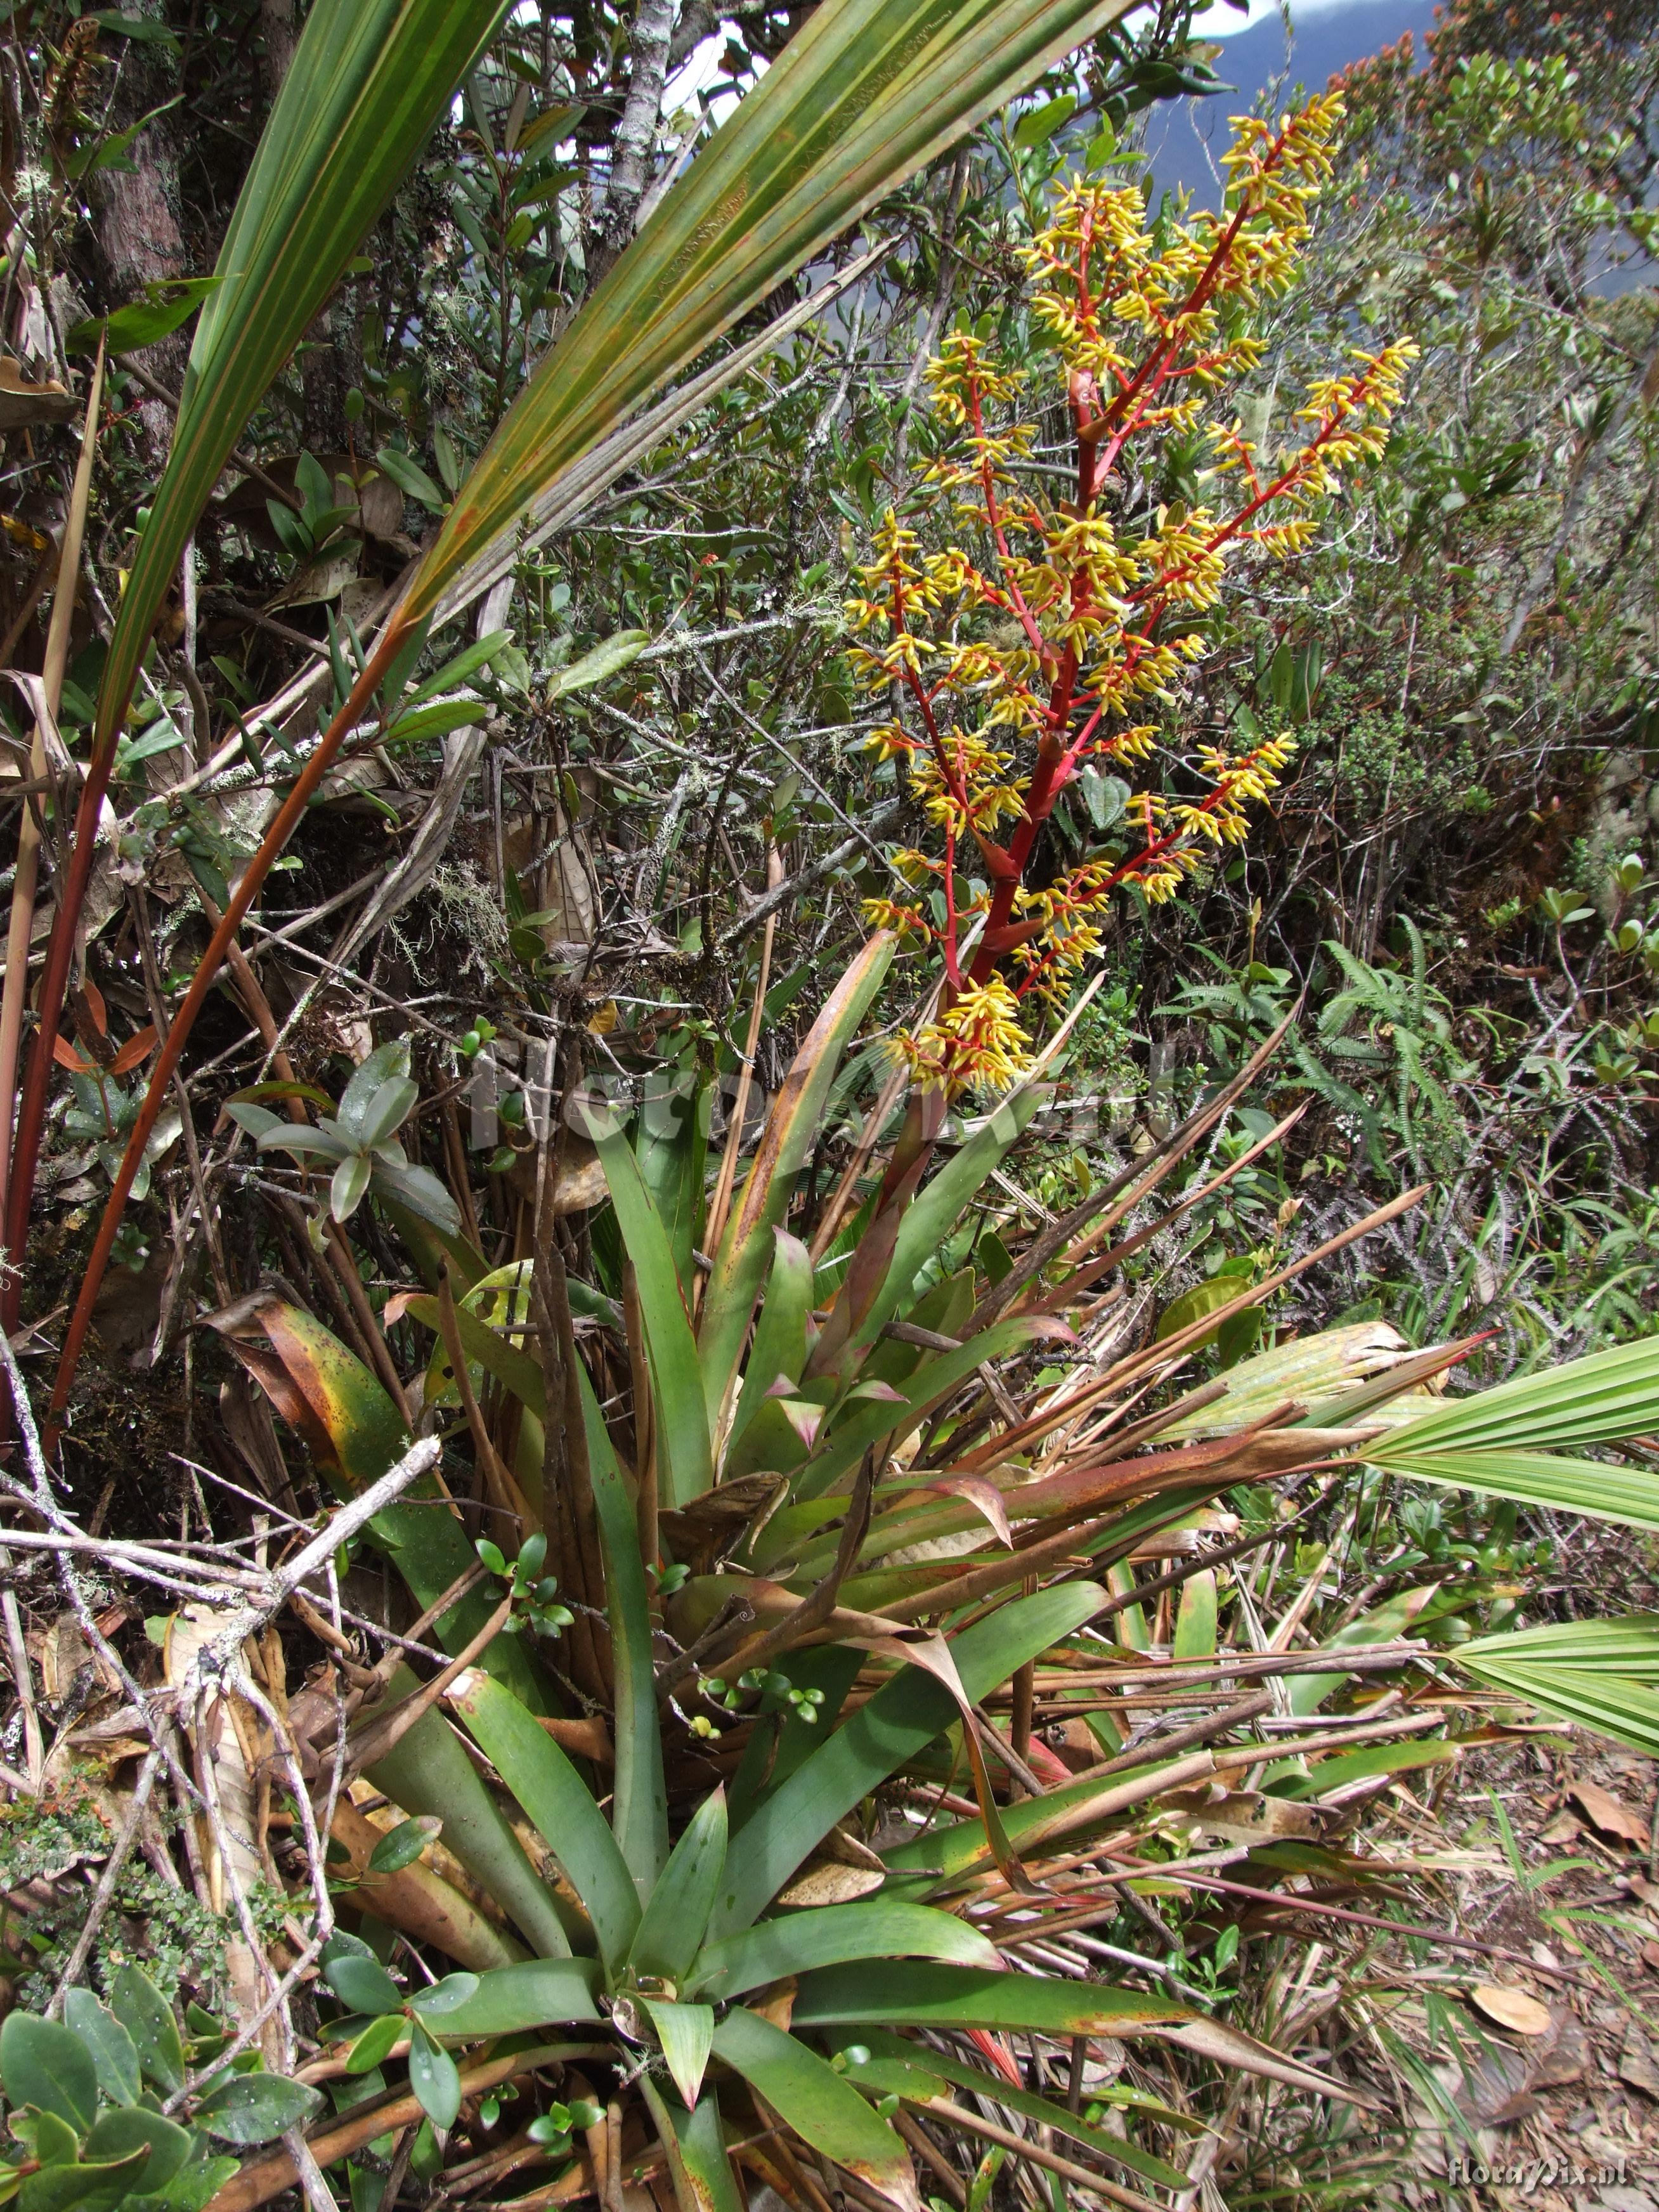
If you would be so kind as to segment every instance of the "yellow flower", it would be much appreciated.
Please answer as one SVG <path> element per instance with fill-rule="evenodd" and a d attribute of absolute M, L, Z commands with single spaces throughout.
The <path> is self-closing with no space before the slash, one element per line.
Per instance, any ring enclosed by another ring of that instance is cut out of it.
<path fill-rule="evenodd" d="M 905 782 L 939 850 L 900 852 L 892 865 L 913 886 L 942 884 L 951 853 L 951 920 L 936 927 L 904 899 L 866 901 L 869 920 L 946 950 L 950 974 L 973 973 L 941 1014 L 898 1046 L 918 1079 L 954 1090 L 1006 1087 L 1030 1061 L 1023 998 L 1060 1003 L 1079 969 L 1099 955 L 1107 908 L 1127 884 L 1157 905 L 1249 835 L 1253 810 L 1268 802 L 1295 748 L 1290 737 L 1188 747 L 1180 732 L 1191 670 L 1212 648 L 1208 616 L 1239 572 L 1304 553 L 1348 472 L 1382 453 L 1416 348 L 1402 340 L 1358 354 L 1290 399 L 1285 451 L 1249 439 L 1241 425 L 1240 386 L 1261 368 L 1269 327 L 1260 311 L 1295 282 L 1317 193 L 1328 177 L 1342 103 L 1327 94 L 1276 121 L 1247 117 L 1236 123 L 1223 210 L 1150 213 L 1141 189 L 1086 178 L 1061 185 L 1048 222 L 1024 252 L 1030 308 L 1062 372 L 1058 392 L 1005 360 L 994 337 L 953 330 L 926 370 L 937 436 L 921 481 L 934 500 L 884 514 L 848 603 L 850 665 L 862 686 L 897 698 L 863 743 L 882 762 L 902 762 Z M 1166 744 L 1196 763 L 1205 787 L 1194 795 L 1188 767 L 1168 797 L 1149 775 L 1084 864 L 1056 874 L 1047 811 L 1082 768 L 1146 763 Z M 1159 481 L 1174 438 L 1190 441 L 1197 489 L 1146 519 L 1139 485 Z M 1030 930 L 993 957 L 963 950 L 967 920 Z M 1062 406 L 1076 438 L 1074 461 L 1053 467 L 1055 422 Z"/>
<path fill-rule="evenodd" d="M 932 935 L 930 926 L 919 908 L 902 903 L 878 897 L 870 897 L 861 901 L 861 909 L 866 926 L 873 931 L 889 930 L 902 937 L 911 936 L 925 939 Z"/>
<path fill-rule="evenodd" d="M 994 975 L 985 984 L 965 988 L 948 1009 L 903 1043 L 913 1073 L 921 1080 L 944 1084 L 954 1090 L 970 1088 L 1002 1091 L 1014 1085 L 1030 1066 L 1029 1042 L 1018 1019 L 1018 1000 L 1002 977 Z"/>

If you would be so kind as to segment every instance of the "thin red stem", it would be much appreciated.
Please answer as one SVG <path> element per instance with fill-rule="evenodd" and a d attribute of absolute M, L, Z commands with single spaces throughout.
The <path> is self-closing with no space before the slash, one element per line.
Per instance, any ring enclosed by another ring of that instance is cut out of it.
<path fill-rule="evenodd" d="M 39 1017 L 21 1091 L 5 1209 L 4 1236 L 7 1267 L 0 1297 L 0 1322 L 9 1334 L 16 1330 L 21 1316 L 23 1280 L 22 1265 L 27 1241 L 30 1212 L 45 1125 L 48 1091 L 77 933 L 95 856 L 100 814 L 113 763 L 115 746 L 112 743 L 101 756 L 95 750 L 88 764 L 77 806 L 69 860 L 48 944 L 39 999 Z"/>
<path fill-rule="evenodd" d="M 107 1200 L 64 1342 L 54 1383 L 45 1443 L 53 1449 L 88 1330 L 131 1192 L 189 1036 L 247 912 L 325 776 L 343 742 L 362 718 L 408 634 L 407 627 L 394 619 L 369 659 L 347 698 L 288 793 L 225 907 L 162 1044 Z"/>

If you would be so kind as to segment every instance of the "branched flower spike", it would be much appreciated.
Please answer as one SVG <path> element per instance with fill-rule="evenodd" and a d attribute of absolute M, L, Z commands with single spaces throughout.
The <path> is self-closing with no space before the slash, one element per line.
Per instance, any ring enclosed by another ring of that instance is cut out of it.
<path fill-rule="evenodd" d="M 898 763 L 937 843 L 891 855 L 912 896 L 866 901 L 866 920 L 935 951 L 945 970 L 940 1012 L 902 1045 L 915 1075 L 951 1091 L 1006 1088 L 1031 1062 L 1027 999 L 1061 1000 L 1100 944 L 1105 909 L 1126 885 L 1154 904 L 1170 899 L 1216 850 L 1246 840 L 1249 805 L 1269 797 L 1294 749 L 1287 734 L 1236 751 L 1214 744 L 1178 753 L 1180 797 L 1143 787 L 1130 801 L 1117 840 L 1046 884 L 1030 883 L 1038 837 L 1063 789 L 1086 766 L 1133 771 L 1172 745 L 1183 677 L 1208 648 L 1205 623 L 1241 556 L 1294 557 L 1310 543 L 1346 471 L 1381 454 L 1415 347 L 1397 342 L 1312 385 L 1295 416 L 1300 443 L 1272 455 L 1247 436 L 1226 395 L 1261 362 L 1262 311 L 1294 283 L 1342 106 L 1327 95 L 1273 126 L 1251 117 L 1236 121 L 1224 210 L 1149 225 L 1145 192 L 1085 177 L 1060 191 L 1050 223 L 1026 251 L 1032 313 L 1061 367 L 1076 455 L 1073 497 L 1050 501 L 1036 469 L 1026 378 L 975 330 L 951 331 L 927 372 L 940 448 L 921 479 L 951 538 L 937 551 L 890 510 L 848 607 L 858 680 L 898 707 L 867 741 L 880 760 Z M 1207 449 L 1206 504 L 1152 506 L 1131 487 L 1156 479 L 1158 447 L 1177 437 Z"/>

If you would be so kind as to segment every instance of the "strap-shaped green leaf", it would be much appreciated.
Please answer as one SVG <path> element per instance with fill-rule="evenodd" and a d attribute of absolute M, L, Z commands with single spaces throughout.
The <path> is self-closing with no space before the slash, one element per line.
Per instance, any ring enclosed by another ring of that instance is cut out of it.
<path fill-rule="evenodd" d="M 894 2132 L 848 2081 L 795 2038 L 748 2009 L 733 2007 L 715 2030 L 714 2053 L 739 2074 L 802 2138 L 906 2212 L 920 2212 L 914 2174 L 908 2154 Z"/>
<path fill-rule="evenodd" d="M 1384 1774 L 1401 1773 L 1457 1759 L 1462 1754 L 1455 1741 L 1433 1741 L 1372 1745 L 1339 1756 L 1321 1759 L 1307 1772 L 1297 1771 L 1288 1760 L 1282 1769 L 1267 1768 L 1263 1780 L 1273 1785 L 1273 1794 L 1293 1799 L 1317 1799 L 1350 1783 Z"/>
<path fill-rule="evenodd" d="M 693 1335 L 665 1224 L 642 1177 L 634 1148 L 619 1131 L 605 1132 L 596 1125 L 591 1133 L 605 1174 L 623 1247 L 634 1268 L 653 1394 L 661 1499 L 669 1508 L 687 1504 L 713 1487 L 714 1479 L 709 1434 L 709 1419 Z"/>
<path fill-rule="evenodd" d="M 792 1493 L 798 1501 L 819 1498 L 861 1459 L 866 1447 L 890 1433 L 901 1440 L 920 1424 L 926 1413 L 986 1361 L 999 1358 L 1029 1341 L 1040 1323 L 1024 1316 L 997 1323 L 956 1350 L 926 1360 L 901 1387 L 902 1403 L 890 1401 L 856 1401 L 838 1423 L 824 1446 L 813 1455 L 794 1481 Z M 863 1602 L 849 1595 L 848 1602 Z"/>
<path fill-rule="evenodd" d="M 728 1844 L 726 1791 L 720 1787 L 704 1802 L 684 1832 L 647 1904 L 629 1958 L 635 1973 L 659 1978 L 684 1987 L 714 1910 Z M 695 2103 L 695 2090 L 686 2101 Z"/>
<path fill-rule="evenodd" d="M 795 1689 L 817 1689 L 823 1698 L 809 1723 L 794 1705 L 757 1719 L 730 1792 L 729 1818 L 733 1832 L 745 1824 L 757 1807 L 786 1783 L 825 1739 L 835 1726 L 863 1662 L 863 1654 L 850 1646 L 823 1645 L 791 1652 L 787 1673 Z"/>
<path fill-rule="evenodd" d="M 728 1451 L 738 1443 L 781 1376 L 799 1382 L 806 1357 L 806 1318 L 813 1304 L 813 1269 L 808 1249 L 801 1241 L 779 1227 L 775 1232 L 775 1252 L 764 1301 L 757 1322 L 727 1445 Z"/>
<path fill-rule="evenodd" d="M 463 2003 L 425 2016 L 433 2035 L 459 2039 L 514 2033 L 545 2025 L 599 2019 L 595 1994 L 598 1970 L 593 1960 L 562 1958 L 526 1961 L 486 1972 L 477 1978 L 477 1987 Z"/>
<path fill-rule="evenodd" d="M 260 1298 L 253 1312 L 270 1351 L 257 1346 L 235 1309 L 218 1318 L 231 1346 L 285 1418 L 301 1431 L 319 1462 L 348 1495 L 378 1480 L 409 1446 L 403 1415 L 368 1368 L 307 1311 L 274 1296 Z M 369 1523 L 370 1538 L 390 1559 L 422 1609 L 433 1604 L 477 1563 L 464 1527 L 430 1474 L 420 1477 Z M 541 1693 L 536 1669 L 520 1638 L 497 1637 L 478 1662 L 535 1705 Z M 491 1607 L 476 1588 L 439 1618 L 434 1632 L 444 1648 L 456 1653 L 480 1631 Z"/>
<path fill-rule="evenodd" d="M 1217 1651 L 1218 1591 L 1215 1571 L 1211 1568 L 1193 1575 L 1182 1589 L 1171 1655 L 1177 1661 L 1210 1657 Z"/>
<path fill-rule="evenodd" d="M 368 1366 L 306 1310 L 277 1297 L 259 1301 L 255 1316 L 283 1371 L 278 1378 L 266 1366 L 248 1362 L 284 1416 L 300 1426 L 313 1452 L 349 1494 L 377 1481 L 409 1447 L 409 1433 L 402 1413 Z M 437 1493 L 428 1480 L 413 1486 L 414 1495 Z M 291 1388 L 288 1395 L 278 1395 L 283 1377 Z M 232 1337 L 233 1349 L 243 1340 Z"/>
<path fill-rule="evenodd" d="M 669 1243 L 676 1279 L 688 1289 L 693 1279 L 693 1251 L 702 1243 L 705 1174 L 712 1088 L 706 1080 L 671 1069 L 659 1071 L 647 1079 L 633 1144 L 641 1176 L 655 1205 Z M 563 673 L 560 696 L 575 687 L 571 678 L 598 656 L 592 654 Z M 631 633 L 634 641 L 621 665 L 635 657 L 648 641 L 647 632 Z"/>
<path fill-rule="evenodd" d="M 713 2007 L 704 2004 L 674 2001 L 642 1995 L 640 2002 L 655 2029 L 670 2075 L 687 2106 L 694 2106 L 699 2095 L 712 2045 L 714 2021 Z"/>
<path fill-rule="evenodd" d="M 1065 2106 L 1022 2089 L 929 2046 L 915 2046 L 881 2030 L 868 2030 L 860 2039 L 872 2054 L 867 2060 L 850 2059 L 848 2077 L 879 2093 L 895 2094 L 920 2102 L 945 2094 L 946 2085 L 965 2088 L 1091 2148 L 1163 2188 L 1182 2191 L 1189 2178 L 1152 2154 L 1068 2111 Z"/>
<path fill-rule="evenodd" d="M 1349 1678 L 1340 1669 L 1340 1653 L 1346 1646 L 1384 1643 L 1403 1636 L 1434 1594 L 1431 1586 L 1397 1593 L 1332 1635 L 1324 1645 L 1337 1662 L 1337 1670 L 1328 1674 L 1299 1674 L 1290 1679 L 1286 1698 L 1291 1714 L 1303 1717 L 1313 1712 Z"/>
<path fill-rule="evenodd" d="M 635 1515 L 588 1375 L 578 1362 L 577 1376 L 604 1570 L 613 1666 L 613 1723 L 616 1750 L 612 1824 L 616 1839 L 635 1887 L 639 1911 L 653 1893 L 668 1856 L 668 1826 L 660 1731 L 656 1700 L 652 1624 Z"/>
<path fill-rule="evenodd" d="M 890 963 L 896 940 L 884 933 L 870 939 L 845 969 L 805 1039 L 774 1101 L 753 1164 L 729 1217 L 706 1288 L 697 1342 L 711 1419 L 718 1419 L 732 1381 L 756 1299 L 774 1254 L 774 1231 L 781 1223 L 799 1173 L 816 1138 L 836 1069 Z"/>
<path fill-rule="evenodd" d="M 870 1310 L 860 1318 L 854 1341 L 860 1345 L 872 1343 L 884 1322 L 893 1317 L 921 1269 L 959 1223 L 967 1206 L 1030 1121 L 1046 1095 L 1042 1085 L 1031 1082 L 1000 1101 L 967 1143 L 951 1157 L 912 1201 L 899 1228 L 890 1262 Z"/>
<path fill-rule="evenodd" d="M 668 2154 L 681 2204 L 696 2212 L 744 2212 L 744 2197 L 739 2190 L 726 2153 L 717 2097 L 712 2089 L 702 2097 L 694 2112 L 689 2112 L 653 2085 L 648 2073 L 641 2075 L 640 2086 Z"/>
<path fill-rule="evenodd" d="M 876 1899 L 805 1910 L 761 1923 L 705 1947 L 696 1963 L 695 1988 L 715 2000 L 725 2000 L 814 1968 L 862 1959 L 913 1956 L 998 1968 L 1000 1956 L 985 1936 L 952 1914 L 898 1900 Z"/>
<path fill-rule="evenodd" d="M 729 1846 L 726 1875 L 711 1932 L 719 1940 L 749 1927 L 828 1830 L 873 1789 L 957 1720 L 957 1705 L 945 1685 L 919 1668 L 906 1667 L 840 1726 L 754 1814 Z M 1091 1619 L 1106 1601 L 1097 1585 L 1079 1582 L 1010 1601 L 956 1638 L 950 1647 L 968 1698 L 977 1704 L 1027 1662 Z"/>
<path fill-rule="evenodd" d="M 536 1872 L 517 1836 L 442 1713 L 428 1710 L 368 1771 L 368 1779 L 408 1814 L 441 1818 L 446 1846 L 519 1928 L 532 1948 L 544 1957 L 568 1956 L 571 1946 L 551 1893 Z M 393 1699 L 414 1693 L 420 1686 L 409 1669 L 398 1668 L 387 1688 Z"/>
<path fill-rule="evenodd" d="M 545 1420 L 545 1382 L 538 1363 L 458 1300 L 455 1310 L 456 1331 L 470 1363 L 474 1360 L 512 1392 L 538 1420 Z M 423 1292 L 411 1294 L 405 1302 L 404 1312 L 442 1340 L 439 1299 Z"/>
<path fill-rule="evenodd" d="M 477 1669 L 468 1669 L 450 1691 L 448 1699 L 544 1839 L 588 1912 L 608 1972 L 619 1972 L 639 1923 L 639 1904 L 627 1864 L 589 1789 L 571 1761 L 518 1699 Z"/>
<path fill-rule="evenodd" d="M 1121 2034 L 1138 2026 L 1189 2019 L 1191 2009 L 1177 2002 L 1141 1991 L 927 1961 L 870 1961 L 824 1968 L 802 1978 L 792 2018 L 798 2026 L 856 2027 L 865 2024 L 971 2027 L 1066 2035 Z"/>
<path fill-rule="evenodd" d="M 1008 1844 L 1018 1851 L 1038 1848 L 1054 1835 L 1070 1833 L 1086 1826 L 1096 1802 L 1109 1803 L 1125 1783 L 1169 1762 L 1149 1757 L 1145 1767 L 1128 1770 L 1109 1778 L 1079 1778 L 1054 1787 L 1038 1798 L 1023 1798 L 1002 1809 L 1000 1816 Z M 982 1820 L 970 1815 L 884 1852 L 893 1883 L 931 1893 L 992 1858 L 991 1848 Z"/>

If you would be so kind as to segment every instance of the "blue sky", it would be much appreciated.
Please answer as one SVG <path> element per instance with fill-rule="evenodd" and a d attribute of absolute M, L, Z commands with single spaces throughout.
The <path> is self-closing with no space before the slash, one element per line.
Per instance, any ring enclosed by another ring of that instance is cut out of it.
<path fill-rule="evenodd" d="M 1229 4 L 1217 4 L 1194 16 L 1194 31 L 1206 38 L 1222 38 L 1249 27 L 1268 15 L 1279 14 L 1278 0 L 1249 0 L 1248 16 Z M 1292 0 L 1291 11 L 1293 20 L 1326 12 L 1342 4 L 1342 0 Z"/>

